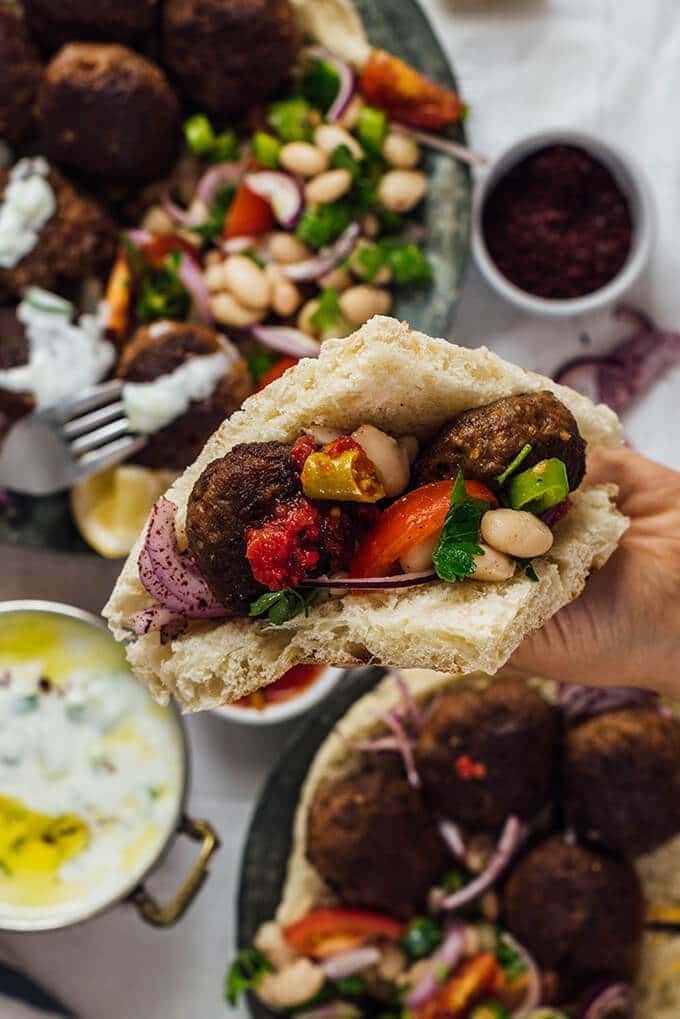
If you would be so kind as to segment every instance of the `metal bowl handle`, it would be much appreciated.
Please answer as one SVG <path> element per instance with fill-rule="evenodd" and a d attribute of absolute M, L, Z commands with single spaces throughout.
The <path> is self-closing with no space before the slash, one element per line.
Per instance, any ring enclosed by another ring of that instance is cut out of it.
<path fill-rule="evenodd" d="M 201 843 L 199 855 L 183 884 L 173 899 L 165 905 L 160 905 L 146 889 L 144 885 L 140 885 L 130 897 L 130 901 L 135 905 L 142 919 L 153 926 L 164 927 L 171 926 L 181 918 L 200 889 L 208 874 L 208 863 L 213 854 L 219 847 L 220 843 L 216 832 L 207 821 L 196 820 L 183 816 L 177 833 L 186 835 L 193 840 Z"/>

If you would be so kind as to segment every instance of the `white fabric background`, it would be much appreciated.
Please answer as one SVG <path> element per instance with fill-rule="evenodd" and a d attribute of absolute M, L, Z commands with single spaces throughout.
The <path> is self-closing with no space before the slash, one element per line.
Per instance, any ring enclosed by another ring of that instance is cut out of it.
<path fill-rule="evenodd" d="M 618 144 L 646 166 L 656 198 L 659 227 L 652 264 L 631 296 L 668 327 L 680 327 L 680 277 L 676 252 L 680 212 L 680 167 L 677 122 L 680 87 L 680 6 L 673 0 L 423 0 L 459 75 L 464 95 L 473 108 L 468 127 L 474 147 L 492 156 L 512 140 L 544 127 L 577 126 Z M 240 729 L 212 716 L 198 716 L 188 722 L 195 760 L 190 813 L 210 819 L 220 831 L 224 846 L 216 858 L 209 883 L 184 921 L 169 933 L 146 928 L 129 907 L 120 907 L 81 927 L 55 934 L 0 937 L 0 943 L 85 1019 L 215 1019 L 226 1014 L 222 999 L 223 977 L 234 934 L 234 904 L 241 847 L 256 794 L 290 730 L 264 732 Z M 485 343 L 518 362 L 546 372 L 580 349 L 578 335 L 586 328 L 601 348 L 617 334 L 606 313 L 587 321 L 554 323 L 525 319 L 492 295 L 471 266 L 455 328 L 456 340 L 471 345 Z M 631 415 L 626 425 L 634 443 L 643 451 L 680 469 L 680 449 L 673 403 L 680 393 L 680 373 L 674 373 Z M 30 569 L 13 553 L 0 595 L 45 596 L 40 574 L 50 574 L 50 594 L 96 608 L 105 600 L 111 571 L 103 567 L 86 590 L 41 562 Z M 177 885 L 194 849 L 177 845 L 155 882 L 167 895 Z"/>

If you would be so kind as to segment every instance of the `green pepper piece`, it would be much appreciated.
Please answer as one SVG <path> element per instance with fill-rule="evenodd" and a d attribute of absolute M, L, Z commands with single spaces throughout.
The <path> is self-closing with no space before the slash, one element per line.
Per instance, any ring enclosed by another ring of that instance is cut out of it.
<path fill-rule="evenodd" d="M 511 1019 L 511 1014 L 502 1003 L 491 1000 L 477 1005 L 470 1014 L 469 1019 Z"/>
<path fill-rule="evenodd" d="M 362 145 L 368 150 L 376 154 L 381 153 L 383 143 L 388 133 L 388 119 L 383 110 L 369 106 L 364 106 L 360 112 L 356 127 L 356 133 Z"/>
<path fill-rule="evenodd" d="M 424 917 L 416 917 L 409 924 L 405 933 L 400 942 L 401 947 L 410 959 L 415 960 L 426 958 L 432 955 L 441 944 L 443 940 L 443 935 L 440 929 L 431 919 Z"/>
<path fill-rule="evenodd" d="M 215 137 L 213 146 L 209 156 L 210 160 L 216 163 L 233 161 L 237 158 L 239 151 L 239 144 L 237 134 L 233 129 L 229 129 L 222 132 Z"/>
<path fill-rule="evenodd" d="M 215 141 L 214 131 L 208 118 L 205 114 L 197 113 L 189 118 L 184 125 L 184 132 L 187 143 L 192 152 L 197 155 L 207 155 L 212 151 Z"/>
<path fill-rule="evenodd" d="M 265 169 L 276 169 L 279 165 L 279 157 L 281 146 L 278 140 L 272 135 L 263 131 L 256 131 L 252 140 L 254 157 Z"/>
<path fill-rule="evenodd" d="M 531 468 L 522 472 L 511 479 L 508 486 L 508 494 L 511 507 L 518 510 L 523 509 L 535 514 L 539 514 L 566 499 L 569 493 L 569 485 L 566 468 L 563 460 L 552 458 L 540 462 Z"/>
<path fill-rule="evenodd" d="M 319 108 L 324 114 L 330 108 L 338 93 L 340 85 L 340 77 L 338 72 L 331 63 L 325 60 L 319 60 L 310 67 L 305 74 L 302 81 L 302 92 L 305 99 L 314 107 Z"/>
<path fill-rule="evenodd" d="M 283 143 L 298 141 L 310 141 L 313 133 L 310 117 L 311 109 L 305 98 L 295 97 L 289 99 L 277 101 L 270 105 L 268 116 L 268 122 Z"/>

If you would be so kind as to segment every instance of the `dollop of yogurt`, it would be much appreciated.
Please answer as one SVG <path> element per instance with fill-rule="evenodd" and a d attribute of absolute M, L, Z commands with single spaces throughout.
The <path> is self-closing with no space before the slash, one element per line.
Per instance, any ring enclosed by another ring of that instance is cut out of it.
<path fill-rule="evenodd" d="M 48 180 L 49 165 L 43 157 L 21 159 L 12 169 L 0 209 L 0 268 L 13 268 L 35 247 L 40 232 L 47 221 L 54 215 L 57 205 L 54 192 Z"/>
<path fill-rule="evenodd" d="M 15 392 L 27 392 L 32 395 L 38 408 L 46 407 L 75 394 L 103 378 L 115 360 L 114 346 L 104 338 L 108 311 L 105 302 L 101 302 L 95 314 L 82 314 L 76 324 L 73 320 L 75 309 L 71 303 L 56 295 L 38 288 L 29 288 L 17 309 L 17 318 L 25 327 L 29 349 L 28 363 L 0 371 L 0 387 Z"/>
<path fill-rule="evenodd" d="M 190 358 L 173 371 L 147 383 L 128 383 L 124 386 L 122 398 L 131 431 L 144 434 L 156 432 L 186 412 L 191 402 L 203 400 L 210 397 L 219 381 L 229 370 L 234 358 L 231 352 L 223 352 Z"/>

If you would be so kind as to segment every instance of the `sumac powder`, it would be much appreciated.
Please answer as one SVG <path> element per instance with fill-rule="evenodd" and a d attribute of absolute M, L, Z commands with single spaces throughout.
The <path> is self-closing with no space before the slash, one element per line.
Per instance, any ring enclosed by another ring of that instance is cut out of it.
<path fill-rule="evenodd" d="M 630 251 L 633 227 L 629 203 L 612 174 L 603 164 L 579 146 L 557 144 L 546 147 L 528 155 L 501 177 L 489 194 L 483 210 L 482 227 L 488 252 L 499 270 L 509 281 L 530 294 L 548 299 L 570 299 L 589 294 L 610 282 L 622 268 Z"/>

